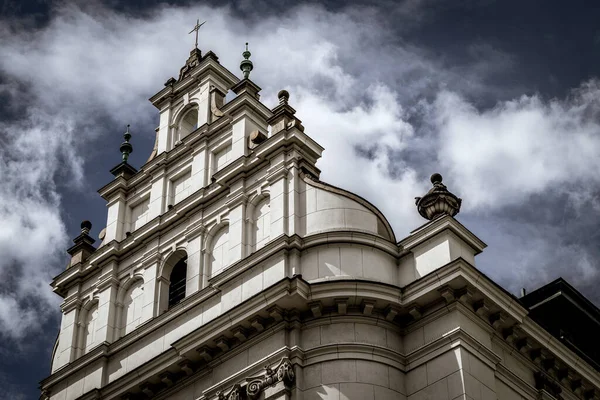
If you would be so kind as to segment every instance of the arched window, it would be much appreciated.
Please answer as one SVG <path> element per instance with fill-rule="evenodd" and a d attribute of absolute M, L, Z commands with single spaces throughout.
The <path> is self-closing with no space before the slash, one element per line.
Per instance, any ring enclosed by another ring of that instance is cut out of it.
<path fill-rule="evenodd" d="M 187 262 L 187 256 L 177 262 L 173 268 L 170 275 L 169 279 L 170 283 L 169 286 L 168 303 L 168 307 L 170 308 L 178 303 L 185 298 L 186 290 Z"/>
<path fill-rule="evenodd" d="M 85 318 L 83 322 L 83 338 L 84 338 L 82 347 L 83 353 L 86 353 L 93 348 L 96 344 L 96 336 L 98 313 L 98 303 L 96 300 L 87 311 Z"/>
<path fill-rule="evenodd" d="M 229 265 L 230 256 L 229 251 L 229 239 L 228 235 L 229 231 L 229 227 L 227 226 L 223 228 L 215 235 L 212 247 L 211 256 L 212 254 L 211 267 L 211 276 L 215 276 L 219 273 Z"/>
<path fill-rule="evenodd" d="M 253 252 L 263 247 L 270 239 L 270 230 L 271 226 L 270 211 L 270 204 L 268 196 L 262 200 L 255 206 L 253 222 L 254 236 L 254 241 Z"/>
<path fill-rule="evenodd" d="M 121 324 L 121 337 L 133 331 L 136 327 L 140 325 L 142 318 L 143 297 L 144 289 L 144 283 L 142 279 L 136 279 L 127 290 L 123 299 L 123 312 Z"/>
<path fill-rule="evenodd" d="M 184 114 L 180 121 L 179 128 L 179 140 L 181 140 L 194 131 L 198 128 L 198 108 L 194 107 L 188 111 Z"/>
<path fill-rule="evenodd" d="M 157 316 L 161 314 L 184 299 L 186 294 L 187 266 L 187 253 L 182 248 L 172 253 L 166 260 L 161 269 L 160 274 L 157 280 L 159 288 L 158 293 L 158 308 L 155 315 Z"/>

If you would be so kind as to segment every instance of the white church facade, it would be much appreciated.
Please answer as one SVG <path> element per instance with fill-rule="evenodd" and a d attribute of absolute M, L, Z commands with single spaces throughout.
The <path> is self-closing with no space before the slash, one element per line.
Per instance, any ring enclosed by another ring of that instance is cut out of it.
<path fill-rule="evenodd" d="M 279 104 L 271 109 L 259 101 L 260 88 L 247 77 L 253 66 L 244 52 L 243 80 L 221 65 L 213 52 L 202 54 L 196 47 L 179 74 L 150 100 L 161 113 L 155 147 L 147 163 L 138 171 L 126 162 L 131 149 L 128 132 L 122 146 L 123 162 L 111 171 L 116 178 L 98 191 L 108 204 L 107 221 L 97 248 L 89 234 L 91 223 L 83 222 L 81 235 L 74 239 L 69 266 L 51 282 L 54 291 L 63 298 L 62 321 L 51 364 L 51 374 L 41 382 L 42 400 L 140 399 L 215 400 L 261 399 L 266 400 L 302 399 L 369 400 L 407 399 L 466 400 L 600 399 L 600 373 L 596 364 L 546 329 L 531 316 L 531 309 L 476 269 L 475 256 L 487 246 L 454 218 L 462 202 L 446 189 L 439 174 L 432 176 L 433 189 L 417 202 L 417 211 L 428 220 L 404 238 L 396 238 L 386 217 L 366 199 L 321 181 L 316 163 L 324 149 L 307 134 L 290 103 L 287 91 L 279 92 Z M 228 92 L 235 94 L 232 100 L 224 101 Z"/>

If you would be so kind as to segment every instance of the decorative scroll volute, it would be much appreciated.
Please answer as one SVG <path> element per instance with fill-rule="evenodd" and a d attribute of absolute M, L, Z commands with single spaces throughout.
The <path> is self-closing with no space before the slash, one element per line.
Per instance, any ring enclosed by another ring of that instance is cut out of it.
<path fill-rule="evenodd" d="M 276 368 L 272 369 L 266 365 L 265 369 L 265 373 L 263 376 L 250 378 L 247 379 L 246 392 L 248 399 L 254 400 L 258 398 L 263 390 L 279 382 L 283 382 L 285 386 L 290 386 L 294 383 L 295 377 L 292 364 L 289 359 L 283 358 L 277 366 Z"/>
<path fill-rule="evenodd" d="M 228 394 L 226 394 L 223 392 L 218 392 L 217 397 L 218 395 L 218 400 L 241 400 L 245 397 L 243 397 L 244 392 L 239 384 L 236 384 Z"/>

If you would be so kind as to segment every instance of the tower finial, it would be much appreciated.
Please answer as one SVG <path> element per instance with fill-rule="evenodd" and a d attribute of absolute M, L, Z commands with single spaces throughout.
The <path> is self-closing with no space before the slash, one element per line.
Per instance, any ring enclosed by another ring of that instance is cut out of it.
<path fill-rule="evenodd" d="M 244 58 L 244 60 L 242 60 L 240 64 L 240 68 L 242 71 L 245 79 L 248 79 L 250 74 L 253 68 L 253 64 L 249 59 L 251 55 L 250 51 L 248 49 L 248 44 L 246 41 L 246 48 L 244 52 L 242 54 Z"/>
<path fill-rule="evenodd" d="M 129 129 L 131 125 L 127 124 L 127 129 L 123 136 L 125 140 L 120 146 L 120 150 L 122 154 L 122 159 L 123 163 L 127 163 L 128 158 L 131 152 L 132 153 L 133 152 L 133 148 L 129 141 L 131 137 L 131 134 Z"/>

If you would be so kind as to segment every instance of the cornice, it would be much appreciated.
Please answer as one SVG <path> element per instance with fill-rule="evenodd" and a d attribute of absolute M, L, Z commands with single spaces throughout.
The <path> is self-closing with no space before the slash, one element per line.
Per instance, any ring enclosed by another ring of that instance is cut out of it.
<path fill-rule="evenodd" d="M 109 343 L 104 341 L 103 343 L 95 347 L 72 363 L 67 364 L 56 371 L 47 378 L 39 382 L 42 389 L 56 385 L 61 381 L 67 378 L 77 371 L 79 371 L 93 363 L 101 359 L 108 357 Z"/>
<path fill-rule="evenodd" d="M 367 232 L 337 230 L 335 231 L 323 232 L 310 235 L 302 238 L 303 244 L 302 250 L 306 250 L 313 247 L 330 244 L 347 243 L 356 244 L 360 244 L 378 249 L 394 257 L 400 257 L 401 253 L 399 248 L 395 243 L 373 233 Z"/>
<path fill-rule="evenodd" d="M 539 394 L 538 390 L 523 380 L 511 371 L 505 366 L 503 364 L 499 363 L 497 367 L 495 376 L 499 379 L 505 384 L 510 387 L 514 390 L 518 391 L 520 395 L 525 396 L 528 398 L 537 398 L 538 394 Z"/>
<path fill-rule="evenodd" d="M 231 265 L 215 276 L 210 278 L 209 283 L 213 287 L 218 288 L 230 281 L 237 278 L 241 274 L 284 250 L 289 250 L 295 248 L 301 248 L 301 238 L 296 235 L 293 236 L 281 235 L 269 242 L 262 248 L 241 260 Z"/>
<path fill-rule="evenodd" d="M 110 275 L 110 276 L 101 277 L 99 282 L 96 287 L 100 291 L 102 291 L 112 286 L 117 287 L 120 285 L 120 280 L 115 277 L 114 275 Z"/>
<path fill-rule="evenodd" d="M 433 237 L 438 235 L 445 230 L 449 230 L 454 233 L 471 247 L 475 250 L 475 255 L 480 253 L 488 246 L 478 238 L 474 234 L 452 217 L 446 215 L 440 218 L 435 219 L 432 221 L 411 232 L 409 236 L 399 242 L 399 243 L 404 249 L 409 250 L 415 247 Z"/>
<path fill-rule="evenodd" d="M 583 378 L 594 386 L 598 390 L 600 390 L 600 374 L 584 360 L 578 356 L 571 350 L 559 341 L 530 318 L 528 316 L 519 327 L 524 333 L 530 336 L 538 342 L 545 348 L 566 364 L 568 367 L 576 371 Z"/>
<path fill-rule="evenodd" d="M 198 222 L 188 225 L 188 226 L 185 232 L 185 237 L 187 241 L 190 241 L 202 235 L 206 232 L 206 228 L 202 222 L 203 221 L 196 221 Z"/>
<path fill-rule="evenodd" d="M 258 115 L 266 120 L 270 118 L 272 114 L 271 110 L 254 97 L 248 93 L 244 92 L 237 96 L 229 102 L 224 105 L 221 109 L 222 112 L 228 114 L 232 116 L 239 112 L 243 112 L 245 107 L 249 109 L 258 113 Z"/>
<path fill-rule="evenodd" d="M 296 129 L 292 129 L 288 130 L 283 130 L 271 135 L 266 141 L 262 143 L 254 150 L 254 154 L 259 158 L 264 159 L 271 157 L 271 153 L 276 151 L 283 147 L 295 145 L 295 148 L 313 164 L 319 159 L 324 148 L 303 132 Z"/>
<path fill-rule="evenodd" d="M 400 294 L 400 288 L 392 284 L 365 280 L 351 279 L 345 279 L 341 278 L 334 280 L 323 280 L 310 283 L 310 293 L 307 300 L 312 302 L 341 297 L 355 297 L 371 299 L 376 299 L 382 303 L 397 305 L 401 305 Z"/>
<path fill-rule="evenodd" d="M 65 314 L 77 308 L 81 307 L 82 303 L 82 302 L 76 295 L 68 298 L 61 304 L 61 311 Z"/>
<path fill-rule="evenodd" d="M 521 322 L 528 313 L 511 294 L 496 284 L 483 274 L 467 261 L 460 257 L 456 259 L 413 282 L 407 285 L 403 289 L 403 301 L 409 303 L 423 294 L 428 292 L 432 288 L 440 288 L 447 284 L 455 278 L 461 277 L 467 284 L 480 290 L 482 294 L 496 304 L 515 320 Z"/>

